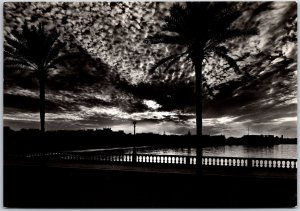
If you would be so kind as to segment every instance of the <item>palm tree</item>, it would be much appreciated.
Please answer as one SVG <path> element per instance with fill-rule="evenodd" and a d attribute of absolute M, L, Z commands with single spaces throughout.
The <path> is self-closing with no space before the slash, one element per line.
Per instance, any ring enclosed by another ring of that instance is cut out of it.
<path fill-rule="evenodd" d="M 172 65 L 183 57 L 192 62 L 195 73 L 196 101 L 196 130 L 198 138 L 202 136 L 202 85 L 204 80 L 202 72 L 203 61 L 211 57 L 212 53 L 226 60 L 229 65 L 238 73 L 241 73 L 234 59 L 227 54 L 229 50 L 223 45 L 219 45 L 221 44 L 238 37 L 256 34 L 256 29 L 235 29 L 230 25 L 241 15 L 241 11 L 238 10 L 236 3 L 216 2 L 218 3 L 208 2 L 187 2 L 184 7 L 183 3 L 179 4 L 174 4 L 170 9 L 170 15 L 165 18 L 165 24 L 162 29 L 162 32 L 158 33 L 153 36 L 149 36 L 146 40 L 147 43 L 156 44 L 161 43 L 178 45 L 183 47 L 184 51 L 176 54 L 171 55 L 157 62 L 150 71 L 153 71 L 163 64 L 166 65 L 165 70 L 169 69 Z M 202 151 L 201 140 L 197 147 L 197 165 L 199 169 L 201 169 L 202 163 Z"/>
<path fill-rule="evenodd" d="M 9 35 L 5 36 L 4 51 L 4 61 L 5 71 L 11 70 L 29 72 L 38 79 L 39 86 L 40 108 L 40 128 L 42 133 L 46 132 L 45 131 L 45 87 L 47 75 L 50 69 L 55 68 L 55 66 L 62 58 L 59 54 L 62 49 L 64 48 L 65 44 L 59 40 L 59 33 L 54 30 L 47 31 L 42 23 L 38 27 L 32 26 L 31 27 L 27 24 L 24 24 L 21 31 L 13 30 Z"/>

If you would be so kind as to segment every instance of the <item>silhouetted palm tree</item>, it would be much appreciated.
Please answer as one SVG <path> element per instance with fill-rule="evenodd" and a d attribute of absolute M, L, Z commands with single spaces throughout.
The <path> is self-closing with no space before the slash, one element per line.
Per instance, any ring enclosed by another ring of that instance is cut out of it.
<path fill-rule="evenodd" d="M 33 26 L 29 27 L 28 24 L 24 24 L 21 31 L 13 30 L 10 34 L 5 37 L 4 48 L 4 65 L 6 70 L 25 71 L 32 72 L 34 76 L 38 78 L 39 84 L 40 108 L 40 122 L 41 132 L 44 133 L 45 131 L 45 85 L 48 71 L 56 65 L 62 58 L 59 54 L 62 49 L 65 45 L 63 42 L 59 41 L 59 33 L 55 30 L 46 30 L 42 23 L 37 27 Z"/>
<path fill-rule="evenodd" d="M 202 85 L 203 81 L 202 70 L 203 60 L 209 58 L 212 52 L 219 56 L 227 61 L 229 65 L 233 67 L 236 72 L 241 73 L 234 59 L 227 55 L 228 50 L 224 45 L 220 45 L 228 40 L 247 35 L 255 34 L 257 30 L 253 29 L 241 30 L 232 28 L 231 25 L 242 13 L 237 8 L 237 4 L 233 3 L 219 2 L 215 3 L 211 2 L 187 2 L 183 7 L 183 3 L 179 4 L 174 4 L 170 9 L 170 16 L 165 17 L 165 24 L 162 29 L 162 32 L 147 38 L 146 42 L 153 44 L 162 43 L 179 45 L 185 47 L 185 51 L 178 54 L 174 54 L 159 61 L 151 70 L 152 72 L 161 65 L 166 64 L 166 70 L 170 68 L 174 63 L 180 60 L 180 58 L 185 57 L 192 62 L 195 72 L 196 100 L 196 130 L 198 136 L 202 136 Z M 198 165 L 203 165 L 199 162 L 202 158 L 202 148 L 200 145 L 197 149 Z"/>

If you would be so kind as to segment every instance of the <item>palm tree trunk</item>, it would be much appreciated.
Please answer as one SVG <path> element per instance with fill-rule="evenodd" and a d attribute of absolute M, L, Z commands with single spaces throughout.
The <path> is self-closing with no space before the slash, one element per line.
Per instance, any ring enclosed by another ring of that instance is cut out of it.
<path fill-rule="evenodd" d="M 203 53 L 200 49 L 202 48 L 197 48 L 193 50 L 192 55 L 192 60 L 194 65 L 195 71 L 195 78 L 196 98 L 196 130 L 197 134 L 196 149 L 197 156 L 196 157 L 196 162 L 197 172 L 200 176 L 202 173 L 202 159 L 203 155 L 202 148 L 203 148 L 202 143 L 202 96 L 202 71 Z"/>
<path fill-rule="evenodd" d="M 38 72 L 40 72 L 39 81 L 40 103 L 40 125 L 41 127 L 40 129 L 42 133 L 43 135 L 45 131 L 45 75 L 43 70 L 42 69 Z"/>

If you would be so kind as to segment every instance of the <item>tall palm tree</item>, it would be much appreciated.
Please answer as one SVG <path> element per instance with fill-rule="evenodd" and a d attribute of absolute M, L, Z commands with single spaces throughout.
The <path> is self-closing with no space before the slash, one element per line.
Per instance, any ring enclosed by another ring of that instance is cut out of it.
<path fill-rule="evenodd" d="M 165 23 L 161 32 L 147 38 L 145 42 L 153 44 L 163 43 L 168 44 L 173 44 L 183 46 L 184 51 L 180 53 L 174 54 L 162 59 L 150 69 L 153 71 L 161 65 L 166 65 L 166 70 L 170 68 L 174 63 L 180 60 L 180 58 L 184 57 L 191 61 L 195 72 L 196 102 L 196 130 L 198 138 L 202 136 L 202 84 L 204 79 L 202 73 L 203 61 L 211 56 L 212 53 L 226 60 L 229 65 L 237 72 L 241 73 L 234 59 L 227 54 L 228 50 L 225 46 L 220 44 L 224 43 L 229 40 L 242 36 L 256 34 L 256 29 L 235 29 L 230 25 L 241 15 L 241 11 L 238 10 L 236 3 L 216 2 L 218 3 L 208 2 L 187 2 L 184 6 L 183 3 L 173 5 L 170 9 L 170 15 L 165 18 Z M 200 140 L 197 147 L 197 166 L 201 170 L 202 162 L 202 146 Z"/>
<path fill-rule="evenodd" d="M 43 134 L 45 131 L 45 85 L 48 72 L 50 69 L 55 67 L 55 66 L 62 58 L 59 54 L 62 49 L 64 48 L 65 44 L 59 40 L 59 33 L 55 30 L 47 31 L 42 23 L 38 27 L 32 26 L 31 27 L 27 24 L 24 24 L 21 31 L 13 30 L 9 35 L 5 36 L 4 49 L 4 67 L 5 71 L 13 70 L 18 71 L 24 71 L 31 72 L 33 76 L 37 77 L 39 84 L 40 110 L 40 129 Z"/>

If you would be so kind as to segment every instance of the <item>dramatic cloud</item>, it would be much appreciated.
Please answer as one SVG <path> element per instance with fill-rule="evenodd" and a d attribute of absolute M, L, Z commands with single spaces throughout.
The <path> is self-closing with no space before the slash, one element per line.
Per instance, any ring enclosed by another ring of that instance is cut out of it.
<path fill-rule="evenodd" d="M 157 61 L 182 49 L 178 46 L 162 45 L 164 44 L 151 45 L 144 42 L 145 38 L 159 31 L 172 3 L 144 2 L 135 2 L 119 3 L 115 2 L 69 3 L 45 3 L 41 2 L 23 3 L 12 2 L 4 4 L 4 35 L 9 37 L 12 30 L 20 30 L 24 22 L 36 25 L 41 22 L 45 23 L 49 29 L 55 27 L 61 34 L 61 40 L 66 43 L 65 52 L 81 52 L 81 57 L 68 59 L 57 68 L 50 71 L 47 79 L 46 102 L 46 129 L 78 129 L 110 127 L 114 130 L 124 130 L 132 133 L 132 120 L 138 120 L 137 132 L 148 132 L 178 134 L 184 134 L 190 131 L 195 133 L 195 110 L 194 73 L 191 63 L 185 63 L 184 58 L 166 72 L 161 68 L 152 73 L 149 71 Z M 223 44 L 230 49 L 229 54 L 236 60 L 242 72 L 247 72 L 251 77 L 246 77 L 235 73 L 224 60 L 213 55 L 205 64 L 203 72 L 209 89 L 205 89 L 203 107 L 203 134 L 222 134 L 234 136 L 240 136 L 249 131 L 256 134 L 272 134 L 296 137 L 297 107 L 297 9 L 295 2 L 249 2 L 237 4 L 244 11 L 242 15 L 233 25 L 238 28 L 249 28 L 254 26 L 258 27 L 258 35 L 238 38 Z M 38 82 L 30 72 L 13 72 L 5 67 L 4 94 L 4 124 L 16 129 L 39 127 L 39 107 Z"/>

